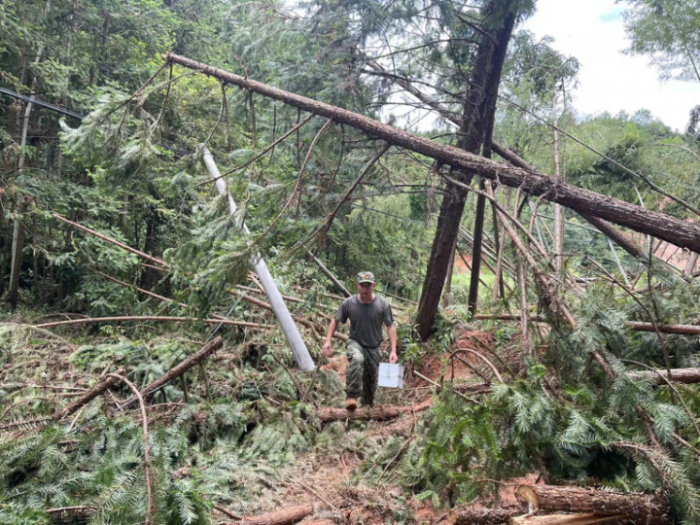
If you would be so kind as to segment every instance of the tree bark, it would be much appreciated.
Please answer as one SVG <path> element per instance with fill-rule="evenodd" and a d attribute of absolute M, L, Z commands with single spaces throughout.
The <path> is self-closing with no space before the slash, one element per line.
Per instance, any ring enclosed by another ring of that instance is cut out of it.
<path fill-rule="evenodd" d="M 587 514 L 564 514 L 541 516 L 535 516 L 529 515 L 513 517 L 509 520 L 509 525 L 596 525 L 606 523 L 610 524 L 620 522 L 619 518 L 615 516 L 604 516 L 589 513 Z"/>
<path fill-rule="evenodd" d="M 59 421 L 71 415 L 95 398 L 101 395 L 120 380 L 116 377 L 109 376 L 103 379 L 96 385 L 70 404 L 61 409 L 56 411 L 52 416 L 55 421 Z M 124 372 L 124 369 L 120 369 L 115 373 L 121 376 Z"/>
<path fill-rule="evenodd" d="M 528 512 L 525 506 L 492 509 L 488 508 L 475 508 L 471 507 L 461 507 L 453 509 L 449 514 L 447 518 L 448 523 L 455 525 L 498 525 L 507 524 L 511 517 Z"/>
<path fill-rule="evenodd" d="M 455 239 L 459 232 L 459 228 L 466 200 L 468 194 L 466 190 L 451 185 L 447 188 L 448 192 L 443 198 L 436 229 L 418 308 L 416 323 L 418 327 L 418 334 L 423 341 L 431 335 L 434 322 L 445 281 Z"/>
<path fill-rule="evenodd" d="M 374 74 L 388 78 L 419 100 L 437 112 L 444 118 L 460 127 L 462 120 L 459 115 L 452 111 L 441 103 L 434 100 L 429 96 L 417 89 L 407 80 L 387 72 L 381 65 L 372 60 L 368 60 L 368 64 L 374 71 L 364 70 L 365 73 Z M 567 206 L 576 211 L 594 226 L 635 257 L 646 257 L 646 253 L 625 235 L 609 223 L 593 215 L 586 214 L 585 208 L 578 208 L 574 206 Z M 493 139 L 491 143 L 492 150 L 513 166 L 518 167 L 542 176 L 524 160 L 512 151 Z M 556 198 L 547 200 L 557 202 Z M 482 175 L 488 178 L 494 178 L 487 175 Z M 635 226 L 629 226 L 636 230 Z"/>
<path fill-rule="evenodd" d="M 547 200 L 561 204 L 576 211 L 600 218 L 667 241 L 681 247 L 700 252 L 700 225 L 683 221 L 674 217 L 609 197 L 515 166 L 510 166 L 474 155 L 462 150 L 394 128 L 359 114 L 272 87 L 201 63 L 178 55 L 167 54 L 167 60 L 214 77 L 315 114 L 332 118 L 336 122 L 348 125 L 400 147 L 423 154 L 451 166 L 498 182 L 506 186 L 518 188 L 533 196 L 543 196 Z"/>
<path fill-rule="evenodd" d="M 32 262 L 33 284 L 33 292 L 35 303 L 39 304 L 40 300 L 39 279 L 39 260 L 38 237 L 38 222 L 37 217 L 35 214 L 32 219 Z"/>
<path fill-rule="evenodd" d="M 315 413 L 317 418 L 323 423 L 327 423 L 335 421 L 356 420 L 384 420 L 396 418 L 404 414 L 410 414 L 428 409 L 432 405 L 432 400 L 429 400 L 414 406 L 398 407 L 394 406 L 376 407 L 367 407 L 361 408 L 351 411 L 345 409 L 325 407 L 318 408 Z"/>
<path fill-rule="evenodd" d="M 521 485 L 515 492 L 524 498 L 537 509 L 548 511 L 579 512 L 621 516 L 637 525 L 662 525 L 671 523 L 668 501 L 660 494 L 622 493 L 605 491 L 593 488 L 566 486 L 540 485 Z"/>
<path fill-rule="evenodd" d="M 314 512 L 313 503 L 299 506 L 287 508 L 256 516 L 246 517 L 241 521 L 233 521 L 223 522 L 222 525 L 290 525 L 300 521 Z"/>

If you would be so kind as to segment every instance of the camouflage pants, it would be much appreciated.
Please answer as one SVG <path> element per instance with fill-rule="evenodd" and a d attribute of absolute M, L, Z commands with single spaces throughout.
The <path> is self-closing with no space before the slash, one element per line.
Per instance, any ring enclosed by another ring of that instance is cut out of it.
<path fill-rule="evenodd" d="M 379 347 L 366 347 L 351 339 L 349 339 L 346 346 L 346 353 L 349 363 L 346 375 L 346 394 L 348 398 L 357 398 L 361 396 L 362 406 L 372 406 L 378 383 L 378 372 L 380 360 L 380 351 Z"/>

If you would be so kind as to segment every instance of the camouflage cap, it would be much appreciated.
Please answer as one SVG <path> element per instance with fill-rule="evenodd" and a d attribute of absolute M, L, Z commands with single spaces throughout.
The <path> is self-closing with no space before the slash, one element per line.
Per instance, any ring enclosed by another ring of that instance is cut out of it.
<path fill-rule="evenodd" d="M 363 283 L 367 282 L 371 283 L 375 283 L 375 277 L 373 273 L 371 272 L 360 272 L 357 277 L 357 283 Z"/>

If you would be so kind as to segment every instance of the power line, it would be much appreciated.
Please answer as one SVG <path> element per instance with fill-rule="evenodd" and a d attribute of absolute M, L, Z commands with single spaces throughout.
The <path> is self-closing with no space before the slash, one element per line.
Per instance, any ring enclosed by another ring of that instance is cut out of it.
<path fill-rule="evenodd" d="M 83 115 L 72 111 L 57 105 L 46 102 L 38 99 L 25 96 L 8 89 L 0 87 L 0 93 L 13 98 L 18 99 L 37 106 L 42 107 L 66 116 L 82 121 L 86 117 Z M 166 144 L 156 143 L 158 146 L 183 156 L 195 153 L 191 151 L 186 151 Z"/>
<path fill-rule="evenodd" d="M 0 87 L 0 93 L 10 97 L 18 99 L 62 114 L 82 121 L 85 117 L 80 114 L 61 107 L 38 99 L 34 99 L 5 88 Z"/>

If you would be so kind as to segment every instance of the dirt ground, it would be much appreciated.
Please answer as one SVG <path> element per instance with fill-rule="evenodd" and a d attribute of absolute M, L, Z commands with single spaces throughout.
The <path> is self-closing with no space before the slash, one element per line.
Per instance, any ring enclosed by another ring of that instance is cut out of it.
<path fill-rule="evenodd" d="M 446 509 L 434 509 L 429 502 L 416 500 L 399 487 L 390 483 L 377 486 L 368 486 L 357 482 L 355 471 L 365 460 L 354 453 L 341 452 L 336 456 L 321 457 L 310 455 L 299 462 L 304 465 L 288 483 L 288 487 L 283 499 L 296 502 L 314 502 L 317 510 L 313 519 L 330 518 L 349 524 L 387 524 L 388 510 L 396 507 L 396 501 L 402 498 L 419 524 L 436 524 L 446 517 Z M 436 382 L 441 380 L 462 382 L 483 381 L 473 372 L 473 367 L 484 370 L 484 363 L 476 356 L 468 352 L 458 352 L 458 357 L 447 362 L 435 355 L 426 356 L 418 372 Z M 403 391 L 387 392 L 391 389 L 378 389 L 378 400 L 380 404 L 416 404 L 427 399 L 433 394 L 434 386 L 415 375 L 406 377 L 406 385 Z M 416 425 L 416 416 L 409 414 L 391 421 L 383 422 L 369 422 L 364 432 L 367 437 L 386 439 L 393 436 L 411 439 Z M 478 351 L 493 347 L 495 337 L 489 332 L 465 329 L 460 329 L 452 346 L 451 353 L 466 349 Z M 517 506 L 515 490 L 521 483 L 534 483 L 537 477 L 534 473 L 524 478 L 510 480 L 501 483 L 499 506 Z M 336 371 L 343 384 L 348 361 L 341 352 L 320 369 Z M 475 505 L 487 506 L 489 502 L 485 501 Z"/>

